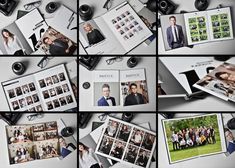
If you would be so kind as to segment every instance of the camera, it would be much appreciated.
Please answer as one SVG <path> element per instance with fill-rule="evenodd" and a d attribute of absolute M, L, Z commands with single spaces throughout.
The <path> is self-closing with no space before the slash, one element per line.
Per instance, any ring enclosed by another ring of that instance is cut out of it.
<path fill-rule="evenodd" d="M 10 16 L 16 7 L 18 3 L 17 1 L 13 0 L 0 0 L 0 12 L 4 14 L 6 16 Z"/>
<path fill-rule="evenodd" d="M 165 15 L 172 14 L 176 8 L 176 6 L 172 1 L 168 0 L 159 0 L 158 3 L 158 8 L 159 12 Z"/>
<path fill-rule="evenodd" d="M 80 56 L 79 59 L 79 64 L 80 64 L 89 70 L 93 70 L 99 62 L 101 58 L 100 56 Z"/>

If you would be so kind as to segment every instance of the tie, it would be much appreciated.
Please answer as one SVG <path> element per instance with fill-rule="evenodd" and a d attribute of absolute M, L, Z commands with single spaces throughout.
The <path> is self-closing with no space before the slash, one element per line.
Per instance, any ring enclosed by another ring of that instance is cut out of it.
<path fill-rule="evenodd" d="M 177 36 L 176 26 L 174 26 L 174 30 L 176 38 L 176 42 L 179 42 L 178 35 Z"/>
<path fill-rule="evenodd" d="M 105 99 L 107 100 L 112 99 L 110 97 L 108 98 Z"/>

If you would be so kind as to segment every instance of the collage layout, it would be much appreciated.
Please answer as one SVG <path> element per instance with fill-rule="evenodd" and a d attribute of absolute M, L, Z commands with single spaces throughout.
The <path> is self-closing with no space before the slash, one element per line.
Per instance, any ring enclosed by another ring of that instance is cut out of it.
<path fill-rule="evenodd" d="M 137 165 L 141 167 L 146 167 L 148 163 L 151 159 L 151 153 L 154 148 L 156 137 L 154 134 L 150 133 L 143 129 L 135 127 L 134 125 L 124 123 L 109 119 L 109 121 L 106 129 L 105 130 L 103 135 L 101 136 L 102 138 L 100 145 L 97 147 L 98 151 L 102 155 L 107 156 L 107 155 L 116 160 L 120 160 L 133 164 Z"/>
<path fill-rule="evenodd" d="M 74 102 L 74 101 L 70 92 L 69 86 L 65 77 L 64 73 L 60 73 L 57 75 L 55 75 L 41 79 L 38 82 L 42 90 L 42 94 L 44 99 L 44 101 L 46 101 L 47 110 L 52 110 L 60 107 Z"/>
<path fill-rule="evenodd" d="M 8 141 L 8 145 L 10 164 L 14 164 L 26 162 L 38 159 L 45 159 L 54 157 L 58 157 L 60 153 L 59 148 L 58 130 L 57 126 L 57 122 L 53 121 L 51 122 L 43 123 L 31 125 L 6 126 L 7 137 Z"/>
<path fill-rule="evenodd" d="M 125 40 L 127 40 L 131 38 L 136 34 L 143 30 L 143 29 L 135 19 L 130 13 L 129 11 L 126 11 L 119 16 L 113 19 L 112 18 L 112 23 L 115 27 L 116 29 L 123 38 Z"/>

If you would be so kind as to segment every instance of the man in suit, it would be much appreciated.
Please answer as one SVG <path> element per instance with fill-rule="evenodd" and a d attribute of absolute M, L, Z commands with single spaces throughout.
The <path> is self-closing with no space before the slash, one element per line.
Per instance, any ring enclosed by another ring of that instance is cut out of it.
<path fill-rule="evenodd" d="M 167 29 L 167 32 L 166 30 L 168 44 L 171 49 L 179 48 L 184 46 L 184 36 L 182 28 L 182 26 L 176 24 L 176 18 L 175 16 L 171 16 L 169 17 L 170 25 Z"/>
<path fill-rule="evenodd" d="M 100 98 L 98 102 L 98 106 L 116 106 L 115 98 L 110 96 L 110 86 L 108 84 L 104 84 L 102 87 L 102 91 L 103 97 Z"/>
<path fill-rule="evenodd" d="M 138 93 L 137 92 L 137 85 L 134 83 L 133 82 L 130 86 L 130 88 L 131 94 L 128 95 L 125 100 L 124 106 L 135 105 L 141 104 L 145 104 L 144 100 L 144 96 L 142 94 Z"/>
<path fill-rule="evenodd" d="M 235 150 L 235 140 L 233 135 L 231 131 L 227 128 L 224 129 L 226 138 L 227 142 L 228 140 L 227 150 L 230 154 L 234 152 Z"/>

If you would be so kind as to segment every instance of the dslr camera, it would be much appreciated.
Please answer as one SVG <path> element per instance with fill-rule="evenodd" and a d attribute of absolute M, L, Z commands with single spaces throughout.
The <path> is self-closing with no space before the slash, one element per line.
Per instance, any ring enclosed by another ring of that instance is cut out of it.
<path fill-rule="evenodd" d="M 99 62 L 101 58 L 101 56 L 80 56 L 79 59 L 79 64 L 80 64 L 89 70 L 93 70 Z"/>
<path fill-rule="evenodd" d="M 176 8 L 176 3 L 175 5 L 172 1 L 168 0 L 158 0 L 158 9 L 160 13 L 165 15 L 172 14 Z"/>
<path fill-rule="evenodd" d="M 0 0 L 0 12 L 4 14 L 6 16 L 10 16 L 16 7 L 18 3 L 17 1 L 13 0 Z"/>

